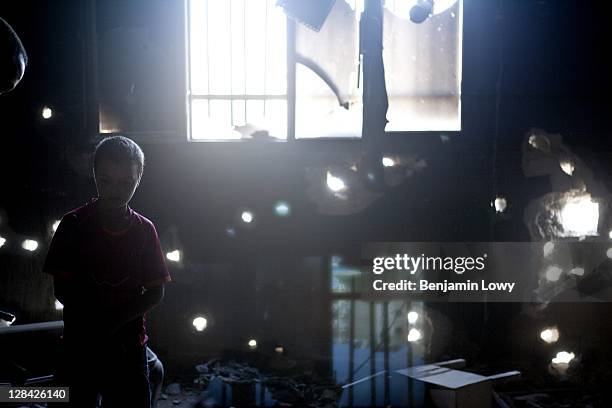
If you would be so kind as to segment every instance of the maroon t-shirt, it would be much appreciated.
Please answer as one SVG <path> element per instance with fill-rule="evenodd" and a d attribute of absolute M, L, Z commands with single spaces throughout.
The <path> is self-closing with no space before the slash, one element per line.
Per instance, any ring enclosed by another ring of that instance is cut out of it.
<path fill-rule="evenodd" d="M 44 267 L 44 271 L 71 285 L 74 296 L 64 306 L 65 337 L 86 338 L 95 332 L 96 319 L 106 312 L 119 309 L 143 293 L 144 288 L 149 288 L 170 281 L 157 233 L 153 223 L 128 207 L 129 215 L 129 226 L 121 231 L 111 231 L 104 228 L 100 222 L 96 198 L 85 205 L 70 212 L 63 217 L 55 233 L 48 252 Z M 139 338 L 142 345 L 146 343 L 145 315 L 123 326 L 117 334 L 121 339 Z"/>

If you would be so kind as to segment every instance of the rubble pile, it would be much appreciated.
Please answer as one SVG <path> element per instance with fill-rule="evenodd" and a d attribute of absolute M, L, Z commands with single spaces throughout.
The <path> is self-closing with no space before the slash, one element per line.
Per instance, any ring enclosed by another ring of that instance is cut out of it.
<path fill-rule="evenodd" d="M 237 388 L 242 385 L 258 384 L 270 393 L 277 406 L 299 406 L 322 407 L 328 408 L 337 407 L 342 393 L 341 387 L 329 379 L 325 379 L 319 376 L 313 371 L 295 364 L 286 364 L 285 367 L 292 367 L 279 370 L 271 370 L 276 365 L 270 364 L 260 370 L 248 364 L 234 361 L 224 361 L 215 359 L 195 367 L 198 373 L 194 383 L 202 387 L 206 387 L 216 379 Z"/>

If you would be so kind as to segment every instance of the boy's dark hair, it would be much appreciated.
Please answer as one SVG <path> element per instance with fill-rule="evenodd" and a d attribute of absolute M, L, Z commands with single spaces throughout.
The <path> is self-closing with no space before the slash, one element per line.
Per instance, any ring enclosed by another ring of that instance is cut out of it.
<path fill-rule="evenodd" d="M 94 153 L 94 174 L 97 168 L 97 164 L 101 158 L 107 158 L 113 161 L 123 161 L 135 163 L 139 166 L 139 175 L 142 175 L 145 161 L 144 154 L 140 146 L 130 139 L 123 136 L 114 136 L 103 139 L 96 147 Z"/>

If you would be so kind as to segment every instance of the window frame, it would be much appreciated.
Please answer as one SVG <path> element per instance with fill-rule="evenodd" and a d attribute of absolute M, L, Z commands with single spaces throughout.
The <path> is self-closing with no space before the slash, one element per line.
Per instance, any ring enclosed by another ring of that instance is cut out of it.
<path fill-rule="evenodd" d="M 363 122 L 361 128 L 361 135 L 357 137 L 343 137 L 339 136 L 304 138 L 296 139 L 295 135 L 296 113 L 296 68 L 297 64 L 296 53 L 296 21 L 286 15 L 286 55 L 287 87 L 286 91 L 287 111 L 287 130 L 285 139 L 276 138 L 264 141 L 266 144 L 289 143 L 297 142 L 306 144 L 323 141 L 340 142 L 364 142 Z M 184 56 L 185 68 L 184 72 L 185 118 L 181 126 L 182 132 L 187 142 L 224 143 L 231 143 L 258 142 L 253 140 L 243 139 L 192 139 L 192 102 L 194 98 L 191 94 L 191 55 L 190 30 L 191 0 L 183 0 L 185 33 L 184 40 Z M 382 142 L 392 142 L 397 140 L 397 136 L 413 136 L 417 138 L 443 134 L 452 136 L 460 134 L 463 130 L 463 80 L 460 85 L 459 130 L 436 130 L 424 131 L 420 130 L 392 131 L 384 130 L 381 135 L 386 140 Z M 461 24 L 461 70 L 463 70 L 463 55 L 464 41 L 463 24 Z M 373 28 L 367 24 L 360 24 L 360 29 L 365 31 L 368 36 Z M 364 98 L 362 117 L 369 111 L 369 105 Z M 382 0 L 365 0 L 366 4 L 370 2 L 378 2 L 383 9 L 384 6 Z M 362 84 L 372 80 L 363 75 Z M 366 5 L 364 12 L 367 16 L 368 9 Z"/>

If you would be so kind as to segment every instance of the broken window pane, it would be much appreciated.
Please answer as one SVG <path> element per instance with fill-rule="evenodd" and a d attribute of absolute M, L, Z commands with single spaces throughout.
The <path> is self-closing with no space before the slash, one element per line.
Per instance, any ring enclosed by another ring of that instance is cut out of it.
<path fill-rule="evenodd" d="M 460 110 L 462 37 L 462 0 L 435 0 L 433 12 L 422 24 L 410 22 L 409 15 L 410 8 L 415 4 L 415 0 L 391 0 L 385 2 L 383 38 L 383 56 L 385 67 L 385 78 L 389 102 L 386 131 L 457 131 L 461 129 Z"/>
<path fill-rule="evenodd" d="M 361 90 L 358 86 L 359 63 L 358 56 L 358 42 L 359 8 L 355 10 L 355 0 L 350 4 L 345 1 L 337 1 L 319 32 L 314 31 L 301 24 L 296 25 L 296 111 L 296 138 L 339 137 L 361 137 L 362 115 Z"/>
<path fill-rule="evenodd" d="M 361 100 L 351 101 L 347 109 L 339 104 L 338 99 L 324 81 L 310 69 L 298 63 L 296 70 L 296 139 L 327 137 L 360 137 L 361 133 L 362 113 L 362 105 Z"/>

